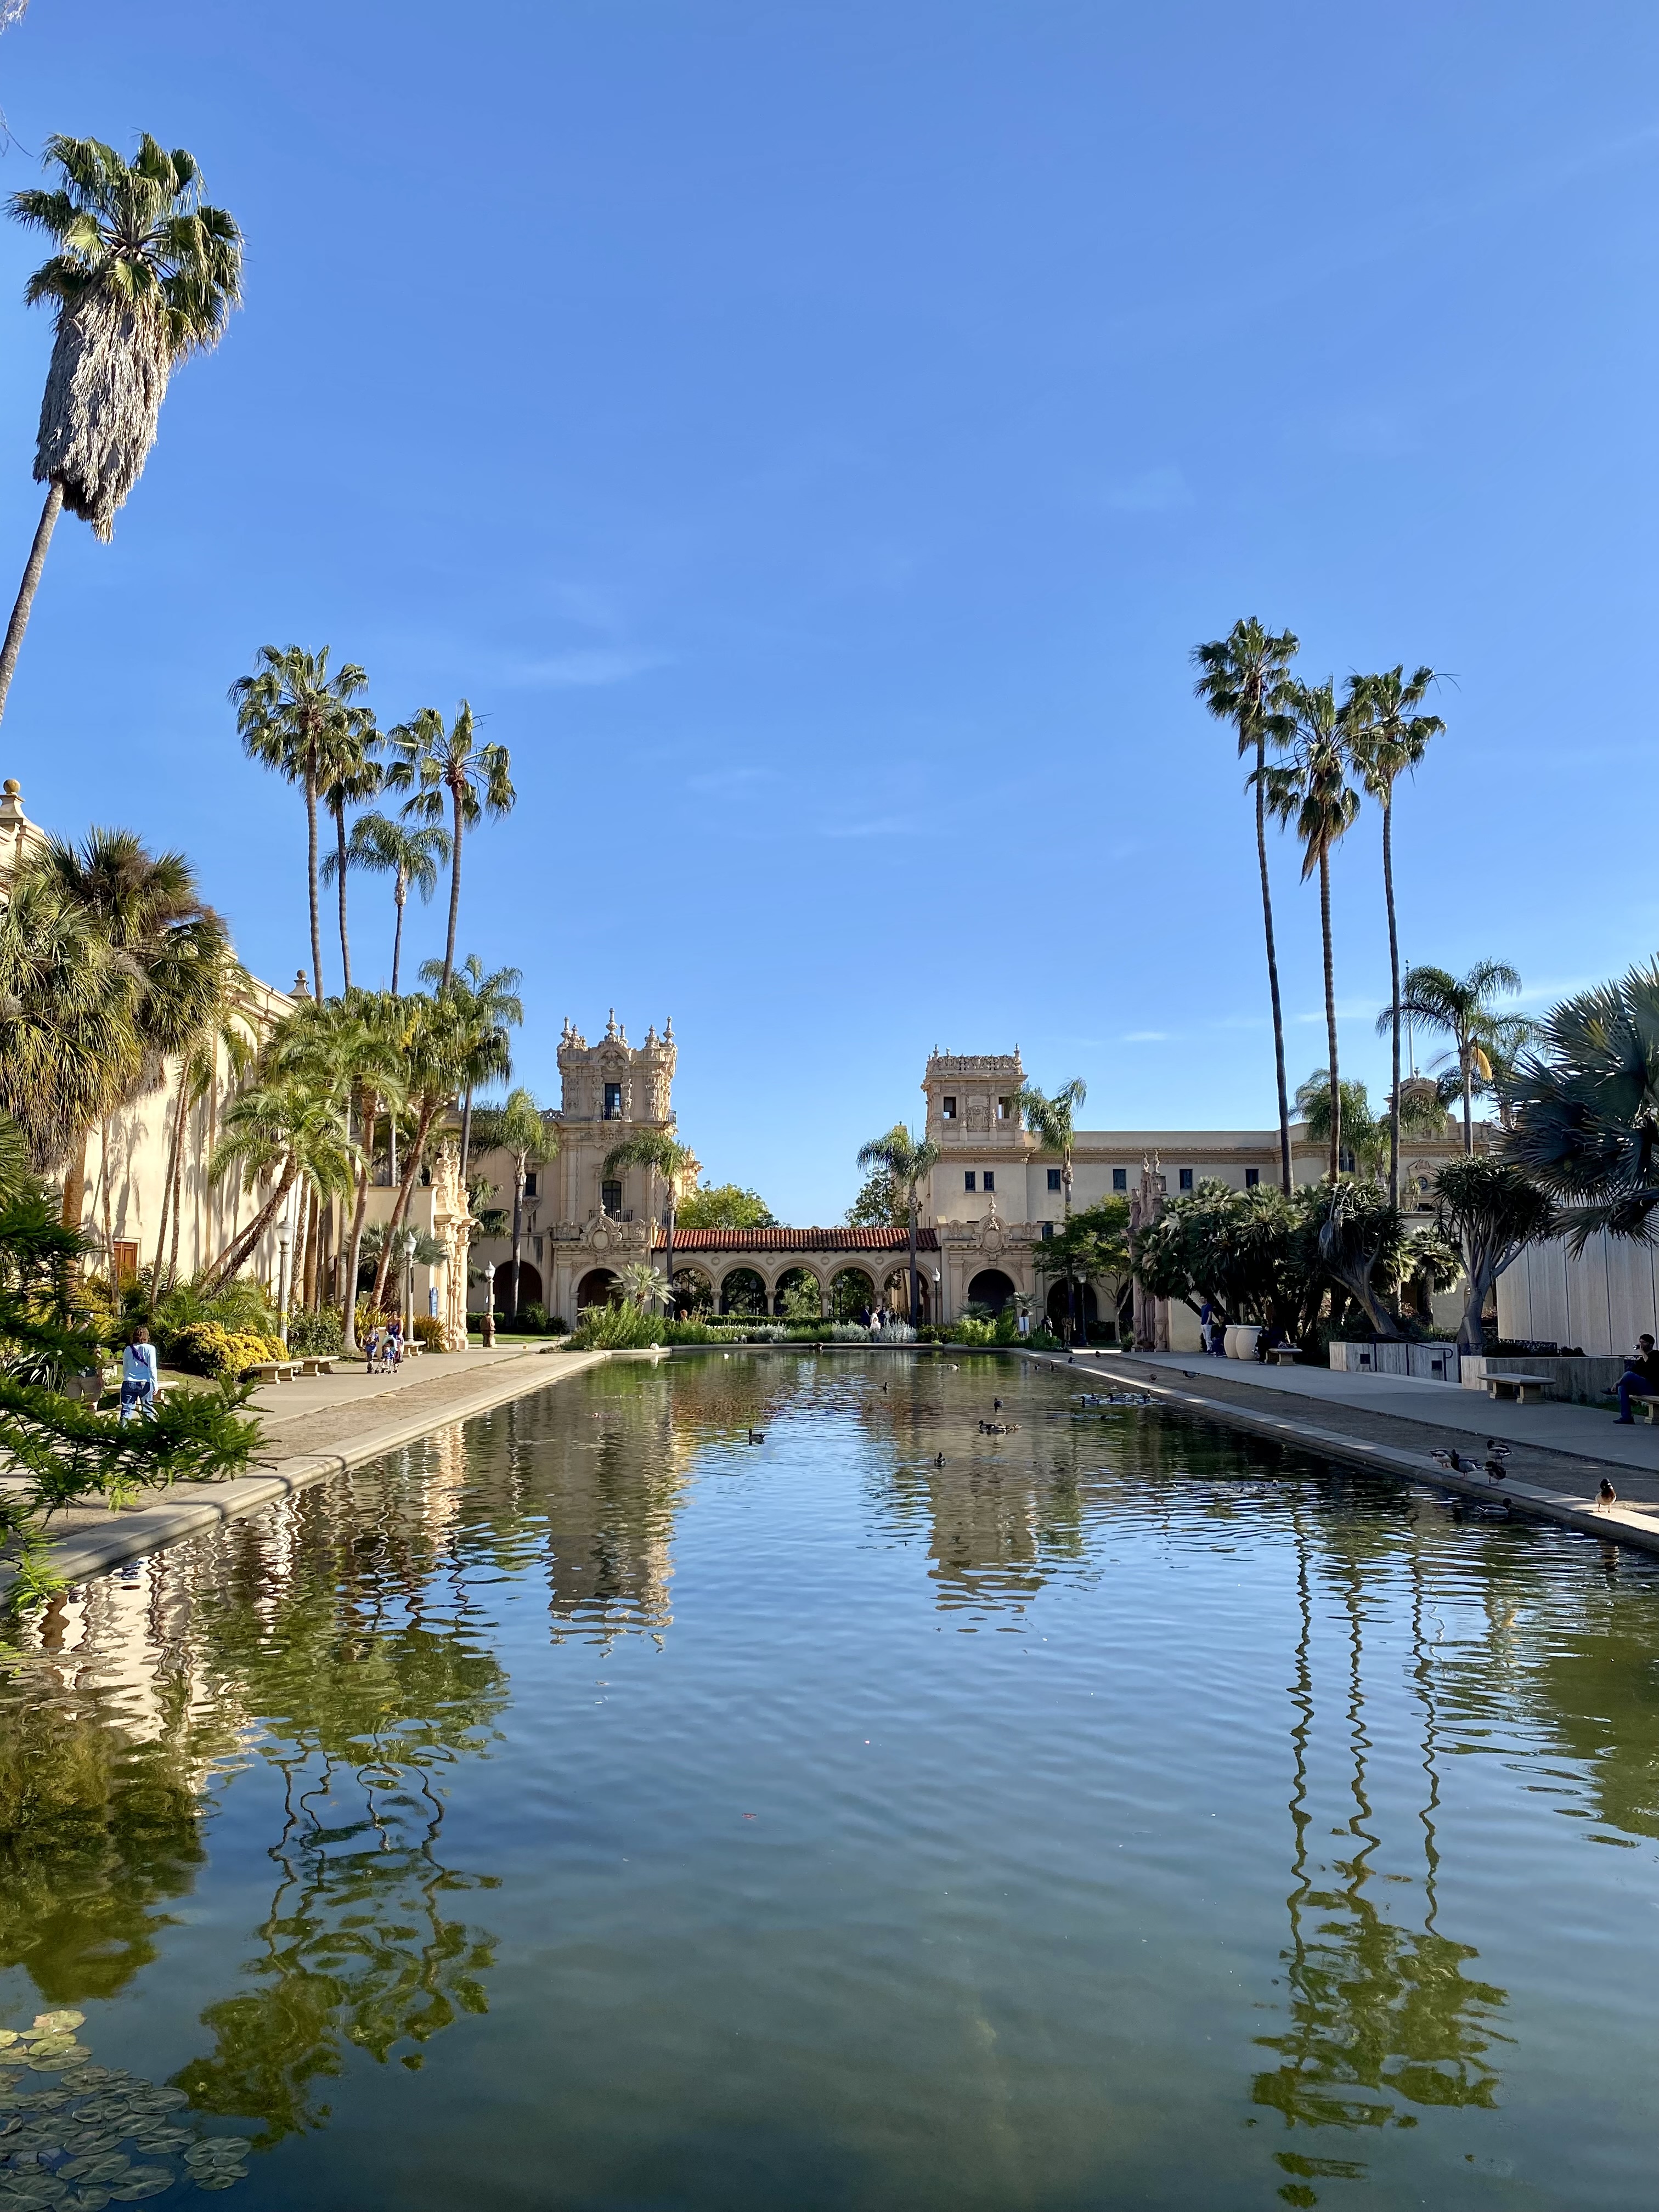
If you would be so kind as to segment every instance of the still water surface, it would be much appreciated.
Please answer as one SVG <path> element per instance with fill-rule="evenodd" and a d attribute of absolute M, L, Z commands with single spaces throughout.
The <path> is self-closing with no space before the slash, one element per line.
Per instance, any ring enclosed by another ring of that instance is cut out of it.
<path fill-rule="evenodd" d="M 977 1362 L 766 1353 L 601 1369 L 61 1601 L 0 1670 L 0 2025 L 40 2033 L 0 2051 L 0 2205 L 172 2202 L 233 2190 L 238 2208 L 857 2208 L 859 2212 L 1071 2207 L 1635 2208 L 1659 2199 L 1658 1573 L 1612 1548 L 1480 1516 L 1147 1409 L 1082 1413 L 1065 1376 Z M 1013 1433 L 980 1435 L 995 1390 Z"/>

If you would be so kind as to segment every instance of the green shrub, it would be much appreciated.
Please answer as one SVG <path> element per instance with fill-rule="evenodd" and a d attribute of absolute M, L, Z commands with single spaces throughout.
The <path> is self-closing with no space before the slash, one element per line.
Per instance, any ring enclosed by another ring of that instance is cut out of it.
<path fill-rule="evenodd" d="M 441 1353 L 447 1350 L 444 1324 L 441 1319 L 433 1316 L 417 1316 L 413 1323 L 415 1338 L 428 1352 Z"/>
<path fill-rule="evenodd" d="M 662 1342 L 669 1324 L 625 1299 L 618 1304 L 586 1310 L 570 1340 L 574 1349 L 632 1349 L 650 1347 Z"/>
<path fill-rule="evenodd" d="M 298 1357 L 318 1357 L 336 1356 L 341 1352 L 343 1334 L 340 1313 L 337 1308 L 328 1307 L 295 1313 L 289 1316 L 288 1342 L 290 1354 Z"/>
<path fill-rule="evenodd" d="M 188 1372 L 216 1378 L 236 1378 L 260 1364 L 287 1357 L 279 1340 L 251 1332 L 229 1330 L 216 1321 L 204 1321 L 192 1323 L 179 1332 L 173 1346 L 172 1363 Z"/>

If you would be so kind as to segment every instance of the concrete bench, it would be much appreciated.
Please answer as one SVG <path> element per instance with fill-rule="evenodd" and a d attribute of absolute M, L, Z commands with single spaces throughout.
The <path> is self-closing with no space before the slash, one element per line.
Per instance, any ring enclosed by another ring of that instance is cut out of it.
<path fill-rule="evenodd" d="M 1280 1366 L 1291 1366 L 1300 1363 L 1303 1357 L 1300 1348 L 1293 1346 L 1269 1347 L 1267 1357 L 1274 1364 Z"/>
<path fill-rule="evenodd" d="M 1511 1373 L 1488 1373 L 1484 1378 L 1487 1395 L 1494 1401 L 1510 1401 L 1526 1404 L 1541 1401 L 1547 1379 L 1540 1376 Z"/>
<path fill-rule="evenodd" d="M 1659 1396 L 1650 1395 L 1644 1396 L 1632 1394 L 1630 1401 L 1634 1411 L 1641 1414 L 1650 1427 L 1656 1425 L 1656 1417 L 1659 1415 Z"/>
<path fill-rule="evenodd" d="M 249 1371 L 262 1382 L 277 1382 L 296 1379 L 301 1370 L 301 1363 L 298 1361 L 270 1361 L 257 1364 Z"/>
<path fill-rule="evenodd" d="M 307 1376 L 319 1375 L 332 1375 L 336 1361 L 333 1355 L 325 1356 L 305 1356 L 299 1363 L 302 1374 Z"/>

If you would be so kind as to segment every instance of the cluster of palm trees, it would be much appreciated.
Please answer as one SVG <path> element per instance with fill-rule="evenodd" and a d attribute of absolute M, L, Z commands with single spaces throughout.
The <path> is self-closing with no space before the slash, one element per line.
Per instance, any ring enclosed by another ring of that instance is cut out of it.
<path fill-rule="evenodd" d="M 1295 833 L 1303 848 L 1302 879 L 1318 878 L 1328 1048 L 1316 1121 L 1327 1145 L 1329 1180 L 1337 1181 L 1344 1152 L 1344 1087 L 1340 1076 L 1330 889 L 1333 855 L 1360 815 L 1362 792 L 1375 800 L 1380 813 L 1382 886 L 1389 939 L 1391 993 L 1376 1027 L 1392 1041 L 1388 1126 L 1388 1184 L 1390 1204 L 1399 1205 L 1403 1036 L 1409 1024 L 1447 1036 L 1456 1066 L 1450 1092 L 1462 1097 L 1466 1151 L 1473 1151 L 1471 1101 L 1475 1088 L 1494 1087 L 1532 1036 L 1531 1024 L 1498 1011 L 1498 997 L 1520 989 L 1520 978 L 1501 961 L 1480 961 L 1465 978 L 1426 964 L 1401 972 L 1394 872 L 1393 826 L 1395 788 L 1401 776 L 1415 770 L 1444 722 L 1424 706 L 1438 678 L 1429 665 L 1351 675 L 1340 698 L 1334 681 L 1309 684 L 1292 673 L 1299 640 L 1246 617 L 1228 635 L 1195 647 L 1196 695 L 1215 717 L 1233 727 L 1252 792 L 1274 1041 L 1283 1192 L 1291 1193 L 1291 1120 L 1267 835 L 1269 817 Z M 1313 1083 L 1299 1092 L 1297 1103 L 1308 1110 Z"/>
<path fill-rule="evenodd" d="M 447 988 L 455 971 L 465 834 L 487 813 L 498 817 L 510 811 L 515 801 L 507 749 L 480 739 L 471 705 L 464 700 L 452 721 L 429 706 L 384 732 L 362 697 L 369 679 L 356 663 L 331 667 L 329 647 L 313 653 L 293 645 L 261 647 L 252 672 L 231 686 L 239 730 L 246 753 L 302 791 L 307 815 L 309 922 L 314 994 L 325 995 L 320 884 L 337 884 L 342 988 L 352 989 L 346 878 L 352 869 L 391 876 L 395 905 L 391 991 L 398 994 L 405 904 L 411 887 L 429 900 L 444 863 L 450 868 L 450 897 L 440 988 Z M 372 811 L 357 814 L 348 830 L 348 811 L 368 805 L 383 792 L 407 794 L 397 817 Z M 319 810 L 332 823 L 334 850 L 319 858 Z"/>

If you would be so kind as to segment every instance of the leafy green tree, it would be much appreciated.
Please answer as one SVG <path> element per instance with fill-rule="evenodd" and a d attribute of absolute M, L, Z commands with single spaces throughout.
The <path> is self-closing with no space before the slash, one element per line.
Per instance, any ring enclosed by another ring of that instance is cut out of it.
<path fill-rule="evenodd" d="M 1334 1185 L 1340 1173 L 1341 1119 L 1330 896 L 1330 855 L 1357 817 L 1359 797 L 1345 781 L 1348 763 L 1346 729 L 1331 682 L 1319 686 L 1295 684 L 1289 692 L 1293 720 L 1290 760 L 1263 769 L 1267 810 L 1284 825 L 1292 826 L 1304 848 L 1303 880 L 1318 873 L 1328 1060 L 1328 1098 L 1333 1103 L 1328 1138 L 1328 1177 Z"/>
<path fill-rule="evenodd" d="M 312 654 L 294 643 L 283 648 L 267 644 L 258 650 L 254 672 L 234 683 L 228 695 L 236 709 L 239 734 L 248 755 L 303 790 L 307 824 L 307 879 L 314 994 L 323 998 L 318 821 L 319 799 L 328 790 L 340 763 L 367 745 L 374 722 L 371 709 L 356 702 L 368 681 L 362 667 L 348 663 L 329 674 L 330 647 Z"/>
<path fill-rule="evenodd" d="M 516 1320 L 520 1310 L 524 1200 L 528 1170 L 550 1158 L 557 1150 L 557 1138 L 528 1089 L 515 1088 L 501 1106 L 477 1109 L 474 1122 L 475 1136 L 481 1148 L 505 1150 L 511 1158 L 514 1170 L 514 1194 L 511 1225 L 510 1311 Z"/>
<path fill-rule="evenodd" d="M 678 1226 L 685 1229 L 750 1229 L 775 1225 L 775 1217 L 757 1193 L 732 1182 L 714 1186 L 707 1181 L 679 1199 L 677 1208 Z"/>
<path fill-rule="evenodd" d="M 653 1178 L 660 1176 L 665 1187 L 664 1295 L 666 1304 L 673 1305 L 673 1249 L 678 1190 L 681 1182 L 694 1173 L 696 1163 L 691 1149 L 672 1136 L 667 1131 L 646 1129 L 637 1131 L 606 1153 L 602 1170 L 606 1178 L 616 1176 L 631 1166 L 642 1170 Z"/>
<path fill-rule="evenodd" d="M 446 807 L 450 811 L 451 892 L 441 983 L 447 987 L 454 971 L 465 831 L 488 813 L 497 817 L 508 814 L 515 802 L 507 748 L 495 743 L 478 743 L 471 704 L 462 701 L 453 722 L 447 726 L 439 710 L 427 707 L 388 734 L 392 759 L 386 777 L 387 787 L 412 793 L 402 809 L 405 817 L 429 823 L 441 822 Z"/>
<path fill-rule="evenodd" d="M 1255 794 L 1256 842 L 1273 1028 L 1281 1152 L 1281 1187 L 1288 1196 L 1293 1185 L 1281 998 L 1277 963 L 1266 835 L 1267 750 L 1289 739 L 1292 726 L 1291 664 L 1299 647 L 1293 633 L 1272 634 L 1255 617 L 1237 621 L 1226 638 L 1195 647 L 1191 658 L 1200 672 L 1194 693 L 1216 719 L 1231 724 L 1237 733 L 1238 758 L 1255 760 L 1248 781 Z"/>
<path fill-rule="evenodd" d="M 1377 1183 L 1343 1176 L 1319 1193 L 1319 1249 L 1322 1263 L 1334 1285 L 1361 1309 L 1377 1338 L 1396 1340 L 1402 1333 L 1399 1320 L 1385 1302 L 1386 1287 L 1398 1284 L 1406 1270 L 1407 1237 L 1402 1216 Z"/>
<path fill-rule="evenodd" d="M 1391 1001 L 1389 1011 L 1392 1051 L 1388 1188 L 1391 1204 L 1399 1205 L 1399 1165 L 1401 1012 L 1401 990 L 1392 848 L 1394 787 L 1401 774 L 1416 769 L 1432 738 L 1445 729 L 1442 719 L 1416 711 L 1437 678 L 1433 669 L 1421 665 L 1407 680 L 1401 663 L 1387 672 L 1351 677 L 1342 714 L 1351 756 L 1382 816 L 1382 852 L 1390 958 Z"/>
<path fill-rule="evenodd" d="M 172 372 L 186 356 L 216 347 L 240 296 L 242 239 L 232 217 L 202 201 L 198 165 L 182 148 L 168 152 L 145 133 L 131 164 L 102 142 L 52 135 L 46 143 L 45 163 L 57 173 L 52 188 L 16 191 L 9 204 L 13 218 L 49 237 L 57 250 L 29 277 L 24 295 L 29 305 L 51 302 L 57 325 L 39 426 L 33 477 L 46 487 L 46 499 L 0 653 L 0 716 L 5 703 L 58 516 L 65 505 L 106 542 L 113 536 L 114 516 L 138 478 L 157 434 L 159 413 Z"/>
<path fill-rule="evenodd" d="M 1064 1216 L 1068 1222 L 1071 1215 L 1075 1109 L 1086 1100 L 1086 1085 L 1080 1076 L 1066 1082 L 1050 1098 L 1038 1087 L 1028 1085 L 1018 1093 L 1013 1103 L 1029 1133 L 1036 1138 L 1042 1150 L 1055 1153 L 1060 1157 Z M 1068 1316 L 1071 1338 L 1076 1340 L 1077 1322 L 1075 1284 L 1068 1279 Z"/>
<path fill-rule="evenodd" d="M 422 903 L 429 903 L 436 887 L 439 865 L 449 860 L 450 842 L 447 831 L 437 823 L 411 828 L 377 811 L 361 815 L 353 824 L 346 855 L 346 865 L 369 872 L 389 873 L 392 877 L 396 917 L 390 989 L 394 997 L 398 994 L 402 939 L 407 897 L 411 888 L 419 892 Z M 323 864 L 327 876 L 337 863 L 334 855 Z"/>
<path fill-rule="evenodd" d="M 1480 1352 L 1483 1344 L 1482 1317 L 1486 1303 L 1499 1276 L 1529 1243 L 1548 1239 L 1559 1227 L 1555 1209 L 1548 1195 L 1513 1162 L 1480 1156 L 1467 1156 L 1443 1165 L 1437 1179 L 1437 1219 L 1444 1233 L 1456 1243 L 1462 1254 L 1468 1289 L 1457 1341 L 1465 1351 Z"/>
<path fill-rule="evenodd" d="M 939 1147 L 930 1139 L 915 1139 L 902 1124 L 896 1124 L 890 1131 L 860 1146 L 856 1163 L 861 1170 L 877 1169 L 886 1174 L 896 1189 L 902 1194 L 908 1237 L 908 1270 L 910 1291 L 910 1322 L 913 1328 L 918 1323 L 920 1298 L 916 1253 L 920 1189 L 940 1159 Z"/>
<path fill-rule="evenodd" d="M 907 1216 L 903 1194 L 885 1170 L 877 1166 L 867 1174 L 844 1218 L 848 1226 L 904 1227 Z"/>
<path fill-rule="evenodd" d="M 1127 1199 L 1107 1197 L 1073 1214 L 1053 1237 L 1036 1244 L 1033 1256 L 1038 1272 L 1048 1279 L 1066 1282 L 1069 1309 L 1080 1312 L 1085 1287 L 1092 1282 L 1115 1284 L 1130 1273 L 1132 1264 L 1128 1236 L 1130 1209 Z"/>
<path fill-rule="evenodd" d="M 1478 962 L 1462 978 L 1431 963 L 1410 967 L 1401 981 L 1400 1006 L 1402 1016 L 1416 1026 L 1448 1039 L 1455 1073 L 1455 1095 L 1462 1095 L 1465 1153 L 1473 1154 L 1472 1098 L 1477 1080 L 1493 1080 L 1490 1049 L 1500 1046 L 1502 1018 L 1495 1007 L 1498 994 L 1518 993 L 1522 987 L 1520 975 L 1507 963 L 1489 959 Z M 1391 1009 L 1378 1017 L 1378 1034 L 1383 1034 L 1391 1018 Z"/>

